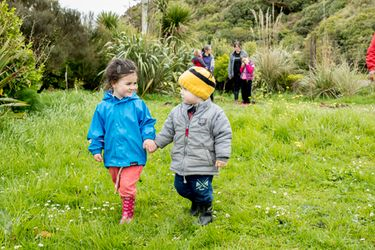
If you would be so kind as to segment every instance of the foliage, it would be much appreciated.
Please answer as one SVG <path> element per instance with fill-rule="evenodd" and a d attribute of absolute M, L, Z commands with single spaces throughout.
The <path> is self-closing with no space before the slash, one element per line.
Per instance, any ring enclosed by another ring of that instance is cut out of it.
<path fill-rule="evenodd" d="M 309 75 L 300 81 L 299 91 L 308 96 L 312 98 L 321 97 L 330 97 L 337 98 L 343 96 L 352 96 L 361 90 L 366 85 L 360 80 L 361 78 L 356 67 L 350 67 L 348 63 L 344 61 L 341 64 L 337 65 L 333 63 L 328 64 L 326 63 L 322 63 L 318 64 L 316 68 L 310 70 Z"/>
<path fill-rule="evenodd" d="M 230 41 L 237 41 L 235 40 L 242 41 L 246 41 L 252 39 L 253 37 L 248 27 L 234 27 L 232 28 L 223 28 L 221 32 L 220 33 L 223 38 Z"/>
<path fill-rule="evenodd" d="M 226 39 L 222 39 L 214 38 L 215 39 L 211 40 L 212 51 L 215 56 L 221 56 L 225 54 L 227 55 L 231 53 L 233 51 L 233 47 L 232 46 Z M 215 58 L 215 62 L 216 64 L 216 60 Z"/>
<path fill-rule="evenodd" d="M 168 45 L 162 43 L 156 40 L 150 38 L 134 35 L 128 35 L 125 33 L 120 33 L 115 39 L 113 43 L 109 43 L 107 47 L 109 57 L 124 58 L 133 60 L 138 67 L 139 71 L 139 82 L 138 82 L 140 94 L 157 91 L 167 93 L 177 91 L 176 84 L 178 76 L 185 70 L 190 60 L 190 52 L 188 48 L 182 45 L 176 46 L 172 43 Z"/>
<path fill-rule="evenodd" d="M 100 79 L 97 74 L 106 65 L 100 52 L 104 44 L 96 44 L 92 38 L 94 32 L 88 27 L 83 26 L 81 19 L 81 15 L 77 10 L 61 8 L 58 1 L 40 0 L 31 1 L 25 0 L 7 0 L 7 2 L 16 8 L 17 15 L 23 18 L 23 24 L 20 29 L 32 45 L 32 49 L 39 54 L 46 54 L 45 71 L 43 77 L 43 88 L 47 88 L 50 84 L 57 88 L 64 86 L 66 69 L 68 68 L 68 79 L 69 87 L 73 87 L 75 81 L 79 80 L 87 84 L 87 88 L 94 88 L 98 86 Z"/>
<path fill-rule="evenodd" d="M 13 111 L 24 111 L 28 110 L 33 111 L 39 111 L 42 109 L 43 105 L 41 102 L 40 98 L 36 91 L 37 90 L 29 89 L 22 89 L 24 90 L 20 90 L 15 93 L 15 98 L 28 104 L 28 106 L 27 107 L 18 105 L 14 107 L 13 106 Z"/>
<path fill-rule="evenodd" d="M 223 55 L 216 57 L 215 62 L 214 75 L 217 82 L 224 82 L 227 80 L 228 76 L 228 68 L 229 58 L 229 54 L 223 54 Z M 224 88 L 225 90 L 225 85 Z"/>
<path fill-rule="evenodd" d="M 305 36 L 309 33 L 318 25 L 320 21 L 334 14 L 341 9 L 345 7 L 347 0 L 337 0 L 333 1 L 320 1 L 309 6 L 303 9 L 300 14 L 300 19 L 296 22 L 294 26 L 294 30 L 299 34 Z"/>
<path fill-rule="evenodd" d="M 161 23 L 162 21 L 161 30 L 162 34 L 161 35 L 164 39 L 168 39 L 170 37 L 175 37 L 179 39 L 183 39 L 186 32 L 188 22 L 189 22 L 191 18 L 191 14 L 190 10 L 187 6 L 174 4 L 170 4 L 167 8 L 165 12 L 163 13 Z"/>
<path fill-rule="evenodd" d="M 242 46 L 242 48 L 246 51 L 249 56 L 250 57 L 256 53 L 257 46 L 256 42 L 252 41 L 249 41 L 245 42 Z"/>
<path fill-rule="evenodd" d="M 282 91 L 286 89 L 286 78 L 295 71 L 295 66 L 291 54 L 287 51 L 281 48 L 260 48 L 254 56 L 256 68 L 256 78 L 257 80 L 255 85 L 262 88 L 267 92 L 278 91 Z"/>
<path fill-rule="evenodd" d="M 37 65 L 37 60 L 31 49 L 31 44 L 26 42 L 20 30 L 22 22 L 15 14 L 15 9 L 8 9 L 8 5 L 3 1 L 0 4 L 0 52 L 0 96 L 3 95 L 10 97 L 14 97 L 15 93 L 26 88 L 37 88 L 43 72 L 43 65 Z"/>
<path fill-rule="evenodd" d="M 0 209 L 0 243 L 4 249 L 211 249 L 374 249 L 373 233 L 375 229 L 374 190 L 375 140 L 374 98 L 368 100 L 369 104 L 352 104 L 356 97 L 347 100 L 347 106 L 334 108 L 341 100 L 333 100 L 325 106 L 320 106 L 323 100 L 313 102 L 286 96 L 260 100 L 258 104 L 248 107 L 233 104 L 232 98 L 216 95 L 215 102 L 223 108 L 230 121 L 234 134 L 232 144 L 232 154 L 227 167 L 220 170 L 220 175 L 214 178 L 214 222 L 204 228 L 196 224 L 197 217 L 191 217 L 188 212 L 190 202 L 178 195 L 173 186 L 173 173 L 169 170 L 171 146 L 149 155 L 147 164 L 142 173 L 142 181 L 137 183 L 137 193 L 134 222 L 127 225 L 118 225 L 121 212 L 121 201 L 117 194 L 113 194 L 113 184 L 103 164 L 95 162 L 87 150 L 86 134 L 95 106 L 103 96 L 102 92 L 92 93 L 81 91 L 55 91 L 42 94 L 43 102 L 50 104 L 41 113 L 28 115 L 21 119 L 0 119 Z M 179 100 L 168 96 L 151 98 L 147 96 L 146 102 L 157 122 L 155 129 L 160 130 L 168 114 Z"/>
<path fill-rule="evenodd" d="M 374 22 L 375 24 L 375 7 L 358 9 L 351 5 L 348 5 L 347 7 L 337 14 L 330 17 L 326 20 L 320 23 L 320 24 L 316 29 L 317 38 L 321 39 L 328 35 L 329 40 L 332 41 L 332 46 L 334 46 L 338 49 L 338 53 L 344 56 L 347 61 L 351 63 L 358 63 L 360 67 L 365 67 L 365 57 L 367 49 L 375 29 Z M 354 11 L 356 15 L 352 15 Z"/>
<path fill-rule="evenodd" d="M 111 11 L 107 12 L 104 11 L 99 14 L 97 18 L 97 24 L 99 25 L 103 25 L 106 29 L 111 30 L 116 29 L 119 25 L 119 21 L 120 21 L 119 17 L 116 13 L 112 12 Z"/>

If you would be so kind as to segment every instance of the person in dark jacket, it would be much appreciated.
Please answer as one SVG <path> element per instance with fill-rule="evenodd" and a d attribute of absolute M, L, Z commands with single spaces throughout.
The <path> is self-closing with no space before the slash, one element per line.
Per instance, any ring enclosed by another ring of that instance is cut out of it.
<path fill-rule="evenodd" d="M 202 54 L 203 60 L 205 63 L 207 71 L 208 70 L 212 73 L 213 73 L 215 65 L 214 55 L 213 57 L 212 53 L 212 49 L 211 45 L 205 45 L 203 49 L 202 50 Z"/>
<path fill-rule="evenodd" d="M 233 45 L 234 49 L 232 53 L 230 54 L 230 58 L 228 66 L 228 78 L 232 80 L 234 84 L 234 90 L 233 88 L 235 102 L 238 102 L 239 92 L 241 88 L 241 86 L 245 84 L 243 78 L 242 80 L 240 76 L 241 74 L 240 70 L 242 62 L 241 59 L 245 57 L 249 57 L 246 51 L 242 50 L 240 42 L 236 41 Z"/>
<path fill-rule="evenodd" d="M 209 97 L 214 90 L 215 80 L 211 73 L 205 69 L 200 67 L 193 67 L 183 73 L 179 78 L 179 83 L 182 87 L 181 94 L 183 102 L 173 109 L 165 122 L 161 131 L 156 137 L 155 142 L 158 147 L 163 148 L 173 142 L 171 170 L 175 173 L 174 185 L 178 193 L 183 197 L 191 201 L 191 207 L 190 211 L 191 215 L 199 215 L 198 222 L 202 225 L 206 225 L 213 221 L 212 212 L 213 193 L 212 184 L 213 176 L 218 174 L 220 168 L 226 166 L 228 160 L 231 152 L 231 148 L 232 130 L 228 119 L 222 109 L 211 101 Z"/>

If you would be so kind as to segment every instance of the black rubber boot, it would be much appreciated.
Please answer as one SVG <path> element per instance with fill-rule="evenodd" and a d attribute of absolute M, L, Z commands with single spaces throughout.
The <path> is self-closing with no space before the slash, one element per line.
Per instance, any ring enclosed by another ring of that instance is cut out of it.
<path fill-rule="evenodd" d="M 199 213 L 200 208 L 198 204 L 194 202 L 193 201 L 190 209 L 190 215 L 195 216 L 197 216 Z"/>
<path fill-rule="evenodd" d="M 202 205 L 200 209 L 200 215 L 198 219 L 199 224 L 203 226 L 208 224 L 212 222 L 213 220 L 213 215 L 212 217 L 213 212 L 212 207 L 212 203 L 210 203 L 208 204 Z"/>

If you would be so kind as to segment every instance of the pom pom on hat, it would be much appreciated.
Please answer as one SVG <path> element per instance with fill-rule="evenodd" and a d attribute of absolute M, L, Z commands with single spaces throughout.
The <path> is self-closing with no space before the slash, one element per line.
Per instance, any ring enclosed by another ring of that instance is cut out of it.
<path fill-rule="evenodd" d="M 196 96 L 197 96 L 204 100 L 207 100 L 214 91 L 215 89 L 215 80 L 211 72 L 210 72 L 206 69 L 202 67 L 192 67 L 186 71 L 179 77 L 178 81 L 180 85 L 189 91 Z"/>

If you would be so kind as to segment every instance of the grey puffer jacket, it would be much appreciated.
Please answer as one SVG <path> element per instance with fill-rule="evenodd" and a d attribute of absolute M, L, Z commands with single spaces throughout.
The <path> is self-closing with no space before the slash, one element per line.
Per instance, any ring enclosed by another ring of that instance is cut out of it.
<path fill-rule="evenodd" d="M 220 107 L 213 103 L 209 99 L 197 105 L 196 110 L 190 121 L 187 110 L 193 105 L 181 104 L 172 110 L 163 126 L 162 130 L 156 137 L 155 142 L 161 149 L 173 141 L 174 145 L 171 153 L 172 161 L 170 169 L 176 173 L 183 176 L 192 175 L 218 175 L 218 170 L 215 166 L 216 160 L 227 161 L 231 153 L 231 146 L 232 132 L 230 124 L 224 112 Z"/>

